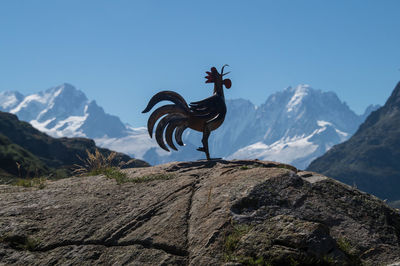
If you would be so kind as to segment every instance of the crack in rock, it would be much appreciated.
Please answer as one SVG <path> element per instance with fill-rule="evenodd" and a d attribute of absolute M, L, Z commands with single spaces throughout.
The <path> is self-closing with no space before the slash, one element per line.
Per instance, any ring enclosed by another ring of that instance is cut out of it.
<path fill-rule="evenodd" d="M 188 205 L 185 216 L 187 224 L 186 225 L 186 246 L 189 251 L 189 240 L 190 222 L 191 215 L 190 213 L 192 209 L 193 201 L 192 203 L 193 199 L 196 189 L 196 185 L 198 185 L 200 181 L 201 180 L 197 180 L 191 184 L 191 193 L 189 199 Z M 188 255 L 189 257 L 189 253 L 188 251 Z"/>
<path fill-rule="evenodd" d="M 163 207 L 163 203 L 169 198 L 175 194 L 193 185 L 194 182 L 192 182 L 188 184 L 179 188 L 171 193 L 170 193 L 161 200 L 151 206 L 147 212 L 134 218 L 133 217 L 133 221 L 125 225 L 104 238 L 104 241 L 111 242 L 115 242 L 115 243 L 120 239 L 126 236 L 126 232 L 131 231 L 133 231 L 139 228 L 143 225 L 144 225 L 146 221 L 150 220 L 153 216 L 156 213 Z"/>
<path fill-rule="evenodd" d="M 30 251 L 33 252 L 47 252 L 58 248 L 70 246 L 88 246 L 92 245 L 96 246 L 113 247 L 120 247 L 138 245 L 148 249 L 155 249 L 160 250 L 172 255 L 177 256 L 184 257 L 188 256 L 188 250 L 180 249 L 176 247 L 160 243 L 155 243 L 148 239 L 144 240 L 135 239 L 135 240 L 126 241 L 117 243 L 115 243 L 108 241 L 105 242 L 101 240 L 91 240 L 83 241 L 79 240 L 73 241 L 65 241 L 60 243 L 56 243 L 46 246 L 42 247 L 38 247 Z"/>

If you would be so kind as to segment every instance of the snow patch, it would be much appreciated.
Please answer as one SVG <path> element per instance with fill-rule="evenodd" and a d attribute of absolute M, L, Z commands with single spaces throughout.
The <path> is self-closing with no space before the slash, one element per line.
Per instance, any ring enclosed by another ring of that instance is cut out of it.
<path fill-rule="evenodd" d="M 84 116 L 71 116 L 64 120 L 58 122 L 57 124 L 54 128 L 55 130 L 59 130 L 61 128 L 66 126 L 67 125 L 68 130 L 73 131 L 71 132 L 78 130 L 83 124 L 88 116 L 86 113 Z"/>
<path fill-rule="evenodd" d="M 48 129 L 47 130 L 47 125 L 56 119 L 57 118 L 51 118 L 53 119 L 49 119 L 43 122 L 40 122 L 36 120 L 31 120 L 29 123 L 34 127 L 40 131 L 45 132 L 47 133 Z"/>
<path fill-rule="evenodd" d="M 309 139 L 317 132 L 314 133 L 306 137 L 302 136 L 298 137 L 281 139 L 269 145 L 261 142 L 258 142 L 240 149 L 236 152 L 228 157 L 227 159 L 252 159 L 256 158 L 262 160 L 267 160 L 278 161 L 289 164 L 296 160 L 310 155 L 316 151 L 319 146 L 309 141 Z"/>
<path fill-rule="evenodd" d="M 295 90 L 295 92 L 291 99 L 287 105 L 286 107 L 288 112 L 289 112 L 293 111 L 296 106 L 300 104 L 302 100 L 308 93 L 309 85 L 299 85 Z"/>
<path fill-rule="evenodd" d="M 33 94 L 26 97 L 24 99 L 20 104 L 11 110 L 10 109 L 10 113 L 14 113 L 12 114 L 18 113 L 22 109 L 27 107 L 30 103 L 35 101 L 40 103 L 43 104 L 46 102 L 46 99 L 45 99 L 37 94 Z"/>
<path fill-rule="evenodd" d="M 57 118 L 53 118 L 40 123 L 38 120 L 33 120 L 29 122 L 37 129 L 48 134 L 53 137 L 66 137 L 64 136 L 73 137 L 87 137 L 79 128 L 83 125 L 88 115 L 83 116 L 71 116 L 63 120 L 58 122 L 53 128 L 49 128 L 46 126 Z"/>
<path fill-rule="evenodd" d="M 349 135 L 349 134 L 340 130 L 336 128 L 335 127 L 332 123 L 326 121 L 320 120 L 318 121 L 317 122 L 318 126 L 324 128 L 325 130 L 327 126 L 330 126 L 335 128 L 335 132 L 338 134 L 341 141 L 342 142 L 348 139 Z"/>
<path fill-rule="evenodd" d="M 0 93 L 0 107 L 4 110 L 5 110 L 17 104 L 18 102 L 18 100 L 15 94 L 6 92 L 4 93 Z"/>
<path fill-rule="evenodd" d="M 318 122 L 317 120 L 317 125 L 320 127 L 333 126 L 332 123 L 326 121 L 320 120 Z"/>
<path fill-rule="evenodd" d="M 335 129 L 336 133 L 338 133 L 339 136 L 341 141 L 342 142 L 348 139 L 349 137 L 349 133 L 344 132 L 337 129 Z"/>

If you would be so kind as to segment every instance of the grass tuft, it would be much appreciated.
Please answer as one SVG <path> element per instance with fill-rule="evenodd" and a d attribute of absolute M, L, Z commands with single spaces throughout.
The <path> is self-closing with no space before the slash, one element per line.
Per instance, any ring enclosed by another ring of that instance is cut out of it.
<path fill-rule="evenodd" d="M 111 179 L 115 179 L 118 184 L 129 183 L 138 183 L 149 182 L 155 180 L 167 180 L 172 179 L 175 175 L 165 174 L 160 174 L 150 175 L 133 178 L 128 178 L 126 173 L 122 172 L 118 167 L 113 166 L 114 160 L 117 154 L 118 153 L 112 152 L 107 156 L 105 156 L 96 149 L 94 153 L 92 153 L 86 149 L 87 157 L 85 160 L 78 156 L 78 158 L 82 161 L 83 165 L 75 165 L 74 173 L 80 176 L 89 176 L 100 175 L 102 174 Z"/>
<path fill-rule="evenodd" d="M 86 160 L 78 156 L 78 158 L 82 161 L 83 165 L 74 165 L 76 169 L 72 172 L 80 176 L 92 176 L 104 174 L 108 178 L 115 179 L 118 184 L 129 182 L 126 173 L 124 173 L 117 167 L 113 166 L 115 158 L 117 154 L 116 152 L 112 152 L 107 156 L 103 155 L 97 148 L 92 154 L 89 150 L 86 150 L 87 156 Z"/>
<path fill-rule="evenodd" d="M 90 175 L 95 175 L 104 174 L 107 178 L 114 179 L 115 179 L 118 184 L 122 184 L 130 181 L 129 180 L 127 177 L 126 173 L 122 172 L 119 168 L 113 167 L 108 167 L 110 168 L 106 168 L 101 171 L 99 171 L 91 172 Z"/>
<path fill-rule="evenodd" d="M 111 168 L 113 168 L 113 162 L 117 154 L 116 152 L 112 152 L 107 156 L 103 155 L 97 148 L 94 153 L 92 153 L 88 150 L 86 148 L 87 157 L 88 158 L 84 159 L 79 156 L 78 155 L 79 160 L 84 164 L 80 165 L 74 165 L 76 169 L 72 172 L 80 176 L 87 175 L 92 175 L 103 174 Z"/>
<path fill-rule="evenodd" d="M 339 249 L 348 254 L 351 253 L 352 248 L 350 243 L 347 239 L 343 238 L 339 238 L 337 241 L 337 242 Z"/>
<path fill-rule="evenodd" d="M 237 224 L 233 226 L 233 230 L 230 234 L 226 236 L 224 246 L 224 257 L 226 262 L 233 262 L 231 261 L 237 262 L 244 263 L 248 265 L 260 265 L 258 264 L 251 264 L 251 262 L 259 261 L 257 260 L 261 258 L 256 259 L 248 257 L 239 256 L 235 255 L 236 250 L 240 241 L 242 237 L 248 233 L 253 227 L 253 226 L 245 224 Z M 246 261 L 247 263 L 244 262 Z"/>
<path fill-rule="evenodd" d="M 340 250 L 342 250 L 347 256 L 351 265 L 363 265 L 363 264 L 360 258 L 355 253 L 354 247 L 351 244 L 347 239 L 343 238 L 339 238 L 337 241 L 337 244 Z"/>
<path fill-rule="evenodd" d="M 45 188 L 47 179 L 42 177 L 43 178 L 29 178 L 25 179 L 21 178 L 18 179 L 12 184 L 16 186 L 29 187 L 35 187 L 41 189 Z"/>

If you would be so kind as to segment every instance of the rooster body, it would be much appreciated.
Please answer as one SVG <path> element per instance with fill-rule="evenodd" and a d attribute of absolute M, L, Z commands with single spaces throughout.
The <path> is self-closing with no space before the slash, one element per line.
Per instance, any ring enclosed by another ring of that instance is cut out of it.
<path fill-rule="evenodd" d="M 210 160 L 208 145 L 208 140 L 210 133 L 219 127 L 224 121 L 227 110 L 225 100 L 223 89 L 223 84 L 228 90 L 231 86 L 231 81 L 228 79 L 223 80 L 223 76 L 227 74 L 223 74 L 224 65 L 220 75 L 215 67 L 211 68 L 211 72 L 205 72 L 208 74 L 206 83 L 214 83 L 214 92 L 212 96 L 200 101 L 192 102 L 188 105 L 182 96 L 175 92 L 171 91 L 162 91 L 154 95 L 150 100 L 147 106 L 142 113 L 147 113 L 158 103 L 165 100 L 173 102 L 173 104 L 164 105 L 156 109 L 149 117 L 147 126 L 150 137 L 152 138 L 154 126 L 157 120 L 161 118 L 156 128 L 155 133 L 156 140 L 160 147 L 167 151 L 170 151 L 165 144 L 163 136 L 165 130 L 165 139 L 167 143 L 172 149 L 177 150 L 173 142 L 173 134 L 175 130 L 175 140 L 181 146 L 183 146 L 182 137 L 183 131 L 189 128 L 203 133 L 202 143 L 204 147 L 200 147 L 196 150 L 203 151 L 206 155 L 207 160 Z"/>

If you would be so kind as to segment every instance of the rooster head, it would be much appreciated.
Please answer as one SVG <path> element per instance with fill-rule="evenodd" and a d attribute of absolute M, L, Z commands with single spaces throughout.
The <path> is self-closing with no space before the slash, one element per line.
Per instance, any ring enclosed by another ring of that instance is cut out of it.
<path fill-rule="evenodd" d="M 230 79 L 223 79 L 223 75 L 224 76 L 230 73 L 230 72 L 225 73 L 225 74 L 223 73 L 224 69 L 225 66 L 229 66 L 227 64 L 223 66 L 221 70 L 221 74 L 219 73 L 215 67 L 212 67 L 210 71 L 206 71 L 207 76 L 204 78 L 208 79 L 204 82 L 207 83 L 211 83 L 222 84 L 228 89 L 231 87 L 232 83 Z"/>

